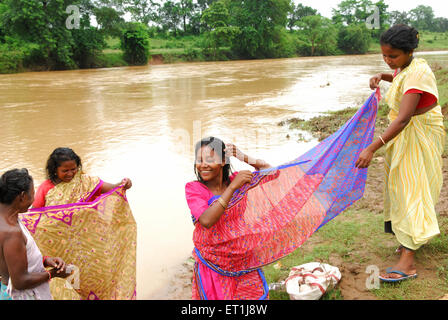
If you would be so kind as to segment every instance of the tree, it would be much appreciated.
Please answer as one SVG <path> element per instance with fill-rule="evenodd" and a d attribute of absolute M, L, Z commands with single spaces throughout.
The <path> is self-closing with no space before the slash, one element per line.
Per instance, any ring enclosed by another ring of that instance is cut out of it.
<path fill-rule="evenodd" d="M 255 0 L 229 0 L 229 7 L 231 19 L 231 25 L 239 28 L 240 32 L 232 41 L 232 50 L 240 56 L 244 58 L 269 58 L 280 57 L 284 55 L 284 49 L 287 44 L 284 40 L 286 39 L 283 33 L 286 32 L 287 16 L 291 9 L 290 0 L 265 0 L 261 1 Z"/>
<path fill-rule="evenodd" d="M 345 25 L 349 25 L 355 23 L 365 23 L 368 17 L 369 17 L 375 12 L 371 9 L 377 8 L 378 9 L 380 24 L 381 25 L 388 20 L 388 12 L 387 14 L 388 5 L 383 1 L 385 0 L 380 0 L 374 3 L 370 0 L 343 0 L 340 4 L 339 2 L 337 9 L 333 9 L 333 21 L 337 23 L 341 23 Z"/>
<path fill-rule="evenodd" d="M 93 12 L 94 12 L 96 19 L 101 31 L 106 35 L 114 37 L 120 37 L 125 24 L 125 21 L 123 17 L 123 12 L 118 11 L 111 7 L 99 7 L 95 8 Z"/>
<path fill-rule="evenodd" d="M 93 33 L 99 33 L 99 31 L 90 29 L 90 18 L 93 13 L 93 3 L 89 0 L 68 0 L 46 1 L 45 2 L 32 0 L 3 0 L 5 10 L 1 14 L 2 25 L 5 27 L 4 33 L 26 42 L 36 44 L 38 48 L 33 50 L 33 58 L 30 60 L 37 60 L 51 69 L 67 69 L 76 68 L 83 64 L 78 58 L 88 56 L 95 51 L 100 49 L 103 43 L 100 34 L 93 36 Z M 76 40 L 80 36 L 82 37 L 84 33 L 90 39 L 97 39 L 88 43 L 80 48 Z M 70 5 L 75 5 L 79 10 L 79 14 L 69 14 L 65 11 Z M 66 23 L 72 15 L 74 20 L 79 20 L 79 25 L 68 27 Z"/>
<path fill-rule="evenodd" d="M 340 28 L 338 34 L 338 48 L 345 53 L 350 54 L 363 54 L 367 52 L 370 46 L 371 40 L 372 39 L 369 31 L 364 24 L 353 24 L 348 26 Z"/>
<path fill-rule="evenodd" d="M 124 11 L 129 12 L 131 15 L 133 21 L 139 22 L 147 26 L 151 22 L 157 22 L 158 18 L 157 13 L 161 5 L 157 2 L 152 0 L 118 0 L 119 4 L 123 7 Z"/>
<path fill-rule="evenodd" d="M 447 18 L 439 17 L 437 18 L 435 18 L 432 25 L 433 26 L 433 30 L 431 31 L 440 32 L 447 32 L 448 30 L 448 20 Z"/>
<path fill-rule="evenodd" d="M 171 0 L 167 0 L 167 1 L 163 3 L 159 10 L 159 21 L 163 28 L 163 29 L 173 31 L 174 35 L 177 36 L 177 31 L 180 24 L 182 20 L 181 15 L 181 8 L 179 4 Z"/>
<path fill-rule="evenodd" d="M 403 24 L 410 25 L 411 21 L 410 16 L 409 18 L 409 13 L 405 11 L 401 12 L 402 11 L 391 11 L 389 17 L 389 22 L 391 26 L 398 24 Z"/>
<path fill-rule="evenodd" d="M 224 1 L 217 1 L 212 4 L 209 8 L 204 11 L 202 17 L 201 21 L 207 26 L 209 31 L 205 32 L 206 42 L 205 47 L 211 49 L 213 58 L 216 59 L 219 47 L 224 46 L 230 45 L 233 38 L 240 33 L 240 29 L 237 27 L 229 26 L 230 16 L 229 12 Z"/>
<path fill-rule="evenodd" d="M 431 31 L 433 22 L 435 15 L 433 9 L 429 6 L 419 5 L 419 6 L 413 9 L 409 12 L 410 19 L 413 26 L 419 30 L 426 30 Z"/>
<path fill-rule="evenodd" d="M 293 2 L 292 4 L 291 11 L 289 15 L 288 16 L 288 27 L 291 31 L 295 25 L 296 27 L 296 23 L 304 17 L 307 16 L 317 15 L 318 14 L 317 10 L 312 8 L 313 7 L 305 6 L 300 3 L 295 6 Z"/>
<path fill-rule="evenodd" d="M 180 0 L 179 7 L 180 5 L 180 14 L 182 18 L 184 35 L 185 34 L 187 33 L 187 20 L 190 20 L 194 15 L 194 11 L 195 7 L 193 3 L 193 0 Z"/>
<path fill-rule="evenodd" d="M 148 63 L 149 57 L 149 48 L 150 48 L 148 35 L 147 26 L 143 24 L 133 22 L 135 23 L 129 23 L 123 33 L 121 41 L 121 46 L 124 53 L 123 56 L 125 61 L 132 65 L 144 65 Z"/>
<path fill-rule="evenodd" d="M 317 55 L 322 55 L 333 54 L 336 49 L 336 42 L 337 32 L 330 19 L 318 15 L 313 16 L 306 16 L 296 23 L 300 27 L 299 35 L 300 39 L 309 50 L 308 54 L 312 56 Z M 306 53 L 303 50 L 302 48 L 302 53 Z"/>

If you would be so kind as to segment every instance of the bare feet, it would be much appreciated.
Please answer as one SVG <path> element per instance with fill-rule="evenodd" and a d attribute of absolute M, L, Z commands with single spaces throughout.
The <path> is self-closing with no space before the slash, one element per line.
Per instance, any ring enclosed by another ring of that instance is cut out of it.
<path fill-rule="evenodd" d="M 408 275 L 415 275 L 417 272 L 416 268 L 414 264 L 414 260 L 415 252 L 410 250 L 403 247 L 400 250 L 401 254 L 400 259 L 397 264 L 393 267 L 392 266 L 391 270 L 400 271 Z M 397 279 L 403 277 L 402 275 L 395 273 L 385 273 L 380 275 L 382 276 L 380 277 L 387 279 Z"/>

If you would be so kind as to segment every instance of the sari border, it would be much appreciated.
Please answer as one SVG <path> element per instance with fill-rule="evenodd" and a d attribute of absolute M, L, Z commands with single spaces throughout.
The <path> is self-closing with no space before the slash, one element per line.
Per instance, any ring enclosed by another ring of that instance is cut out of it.
<path fill-rule="evenodd" d="M 42 211 L 57 210 L 69 208 L 74 206 L 78 206 L 80 205 L 85 206 L 89 206 L 116 192 L 118 189 L 123 188 L 124 184 L 114 188 L 106 193 L 102 194 L 93 201 L 89 202 L 77 202 L 68 204 L 51 206 L 36 208 L 32 208 L 27 211 L 28 212 L 22 213 L 23 215 L 30 214 L 34 214 L 38 213 Z M 119 194 L 120 198 L 121 197 L 126 201 L 128 200 L 124 194 L 123 195 Z M 46 212 L 41 212 L 44 213 Z"/>

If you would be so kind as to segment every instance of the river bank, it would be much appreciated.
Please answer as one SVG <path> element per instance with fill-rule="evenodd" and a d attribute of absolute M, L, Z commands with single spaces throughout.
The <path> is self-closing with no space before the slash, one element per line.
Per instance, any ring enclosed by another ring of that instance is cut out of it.
<path fill-rule="evenodd" d="M 400 300 L 404 299 L 417 300 L 428 300 L 447 299 L 448 291 L 448 138 L 443 159 L 443 175 L 444 183 L 438 204 L 436 206 L 441 234 L 416 253 L 416 265 L 419 275 L 417 279 L 396 284 L 382 284 L 379 289 L 370 290 L 366 289 L 366 281 L 370 274 L 366 272 L 368 266 L 377 266 L 381 272 L 395 263 L 399 257 L 394 251 L 398 245 L 393 235 L 383 233 L 383 183 L 384 179 L 383 166 L 384 162 L 382 150 L 377 153 L 369 168 L 364 196 L 351 207 L 317 232 L 301 247 L 287 257 L 274 264 L 263 268 L 269 283 L 284 281 L 293 267 L 308 262 L 317 261 L 337 266 L 342 274 L 342 279 L 336 288 L 327 292 L 323 299 L 332 300 Z M 296 129 L 310 131 L 315 138 L 321 141 L 337 130 L 357 111 L 353 107 L 310 119 L 306 121 L 298 118 L 290 119 L 279 124 L 288 126 L 295 133 L 291 133 L 291 139 L 303 139 Z M 163 293 L 159 294 L 161 299 L 190 299 L 193 262 L 191 258 L 176 269 L 176 275 Z M 432 67 L 435 72 L 438 82 L 440 101 L 445 119 L 446 130 L 448 131 L 448 70 L 433 63 Z M 375 136 L 384 131 L 388 124 L 387 115 L 389 107 L 382 101 L 378 113 Z M 288 294 L 283 290 L 276 291 L 270 290 L 270 300 L 289 299 Z"/>
<path fill-rule="evenodd" d="M 221 48 L 219 57 L 211 57 L 204 53 L 201 43 L 204 41 L 201 36 L 187 36 L 176 38 L 172 37 L 164 38 L 150 38 L 150 58 L 147 65 L 153 65 L 194 62 L 223 61 L 240 60 L 240 58 L 232 54 L 230 48 Z M 106 46 L 101 52 L 96 55 L 91 63 L 91 69 L 124 67 L 130 65 L 123 59 L 123 52 L 120 47 L 120 38 L 108 38 L 106 41 Z M 15 73 L 45 71 L 52 71 L 44 65 L 24 66 L 21 61 L 12 62 L 10 56 L 11 52 L 4 52 L 0 51 L 0 74 L 5 73 Z M 418 51 L 443 51 L 448 49 L 448 32 L 443 33 L 427 32 L 421 32 L 421 36 Z M 372 40 L 369 50 L 364 54 L 378 54 L 382 52 L 378 41 Z M 305 57 L 300 55 L 288 57 L 290 58 Z M 17 57 L 21 56 L 18 50 Z"/>

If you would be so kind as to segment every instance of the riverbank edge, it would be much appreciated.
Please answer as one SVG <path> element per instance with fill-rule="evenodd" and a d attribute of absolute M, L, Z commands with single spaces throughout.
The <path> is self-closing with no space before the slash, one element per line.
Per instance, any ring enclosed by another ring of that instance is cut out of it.
<path fill-rule="evenodd" d="M 77 70 L 104 69 L 126 67 L 131 66 L 123 58 L 123 56 L 120 50 L 108 50 L 97 57 L 93 67 L 87 68 L 53 70 L 43 66 L 39 66 L 27 67 L 19 66 L 17 70 L 9 72 L 3 72 L 0 69 L 0 75 L 25 73 L 30 72 L 70 71 Z M 150 54 L 150 58 L 147 64 L 142 66 L 161 65 L 165 65 L 181 63 L 215 62 L 239 61 L 272 60 L 270 59 L 245 59 L 235 58 L 230 55 L 226 55 L 226 59 L 216 60 L 205 59 L 200 53 L 200 49 L 197 49 L 190 52 L 174 53 L 160 53 Z M 290 57 L 278 58 L 271 58 L 274 59 L 315 58 L 336 57 L 381 54 L 381 49 L 371 50 L 364 54 L 346 54 L 323 56 L 301 56 L 299 55 Z M 444 47 L 440 48 L 425 48 L 421 50 L 417 50 L 416 53 L 443 51 L 448 51 L 448 47 Z"/>

